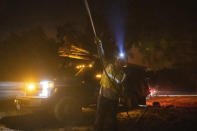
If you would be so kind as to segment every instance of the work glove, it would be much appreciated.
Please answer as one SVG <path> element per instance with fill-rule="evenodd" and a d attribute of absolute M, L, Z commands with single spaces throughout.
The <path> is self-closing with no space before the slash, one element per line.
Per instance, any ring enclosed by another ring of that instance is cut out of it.
<path fill-rule="evenodd" d="M 102 44 L 101 40 L 97 37 L 95 37 L 94 42 L 96 45 L 101 45 Z"/>

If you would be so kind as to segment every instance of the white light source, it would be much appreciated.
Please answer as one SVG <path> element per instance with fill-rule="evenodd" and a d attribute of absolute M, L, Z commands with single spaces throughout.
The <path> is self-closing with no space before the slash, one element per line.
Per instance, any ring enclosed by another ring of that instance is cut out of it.
<path fill-rule="evenodd" d="M 36 87 L 35 88 L 35 84 L 31 83 L 27 86 L 28 91 L 34 91 Z"/>
<path fill-rule="evenodd" d="M 124 58 L 125 56 L 125 55 L 122 51 L 119 55 L 120 58 Z"/>
<path fill-rule="evenodd" d="M 49 81 L 43 81 L 39 83 L 41 84 L 43 88 L 49 88 Z"/>
<path fill-rule="evenodd" d="M 48 97 L 49 93 L 49 89 L 50 85 L 49 86 L 50 82 L 48 81 L 42 81 L 40 82 L 42 89 L 42 91 L 39 95 L 43 97 Z"/>

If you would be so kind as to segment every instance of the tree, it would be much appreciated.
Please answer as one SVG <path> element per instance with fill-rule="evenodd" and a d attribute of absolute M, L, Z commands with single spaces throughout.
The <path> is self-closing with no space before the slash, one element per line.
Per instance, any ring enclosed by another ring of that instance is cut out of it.
<path fill-rule="evenodd" d="M 195 40 L 190 38 L 190 39 L 186 36 L 178 37 L 180 38 L 174 38 L 169 36 L 161 35 L 159 38 L 158 36 L 154 34 L 148 35 L 147 34 L 140 37 L 139 36 L 138 42 L 135 42 L 135 45 L 143 55 L 143 59 L 144 63 L 150 67 L 155 70 L 167 68 L 175 68 L 196 69 L 193 67 L 197 64 L 197 60 L 196 47 Z M 195 36 L 191 37 L 194 38 L 194 37 Z"/>
<path fill-rule="evenodd" d="M 71 50 L 71 46 L 73 45 L 80 48 L 84 49 L 88 51 L 90 57 L 93 56 L 97 55 L 97 51 L 96 46 L 94 43 L 94 38 L 91 27 L 89 27 L 89 21 L 86 21 L 88 22 L 84 25 L 79 23 L 71 23 L 69 22 L 62 25 L 58 26 L 57 31 L 57 37 L 59 45 L 61 45 L 61 49 L 64 50 Z M 103 20 L 101 19 L 99 24 L 96 27 L 100 30 L 97 30 L 98 36 L 101 40 L 102 40 L 106 56 L 110 59 L 115 54 L 113 53 L 116 49 L 117 48 L 113 39 L 112 38 L 108 28 L 105 28 L 106 25 L 101 22 Z M 110 53 L 109 51 L 110 49 Z"/>
<path fill-rule="evenodd" d="M 4 75 L 5 79 L 14 79 L 18 80 L 31 78 L 36 79 L 52 77 L 55 73 L 59 62 L 59 58 L 57 53 L 58 45 L 57 45 L 55 40 L 47 37 L 48 36 L 44 33 L 43 29 L 38 27 L 38 28 L 33 29 L 20 33 L 10 33 L 10 34 L 5 40 L 0 42 L 1 48 L 0 47 L 1 56 L 0 54 L 1 60 L 1 67 L 0 69 L 2 73 L 0 75 L 3 80 L 2 75 Z"/>

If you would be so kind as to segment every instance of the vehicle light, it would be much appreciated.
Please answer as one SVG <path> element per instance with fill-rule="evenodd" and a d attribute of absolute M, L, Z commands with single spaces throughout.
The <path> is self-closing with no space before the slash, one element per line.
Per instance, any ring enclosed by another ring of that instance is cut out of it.
<path fill-rule="evenodd" d="M 86 68 L 90 67 L 88 68 L 91 68 L 94 66 L 91 64 L 87 65 L 83 64 L 82 65 L 78 65 L 77 64 L 76 69 Z"/>
<path fill-rule="evenodd" d="M 157 94 L 157 90 L 155 89 L 151 89 L 150 94 L 152 96 L 156 96 Z"/>
<path fill-rule="evenodd" d="M 152 93 L 151 92 L 151 88 L 148 88 L 148 94 Z"/>
<path fill-rule="evenodd" d="M 94 66 L 91 64 L 88 65 L 90 69 L 91 68 Z"/>
<path fill-rule="evenodd" d="M 49 85 L 50 88 L 54 88 L 54 83 L 52 82 L 50 82 Z"/>
<path fill-rule="evenodd" d="M 14 103 L 18 103 L 18 100 L 16 99 L 15 98 Z"/>
<path fill-rule="evenodd" d="M 79 69 L 87 67 L 84 65 L 77 65 L 76 68 Z"/>
<path fill-rule="evenodd" d="M 50 81 L 41 81 L 40 83 L 42 90 L 42 91 L 39 95 L 39 96 L 44 97 L 48 97 L 49 95 L 50 85 L 51 87 L 50 83 L 51 85 Z"/>
<path fill-rule="evenodd" d="M 99 79 L 100 79 L 102 75 L 100 74 L 96 74 L 96 78 Z"/>
<path fill-rule="evenodd" d="M 30 84 L 29 83 L 27 87 L 28 91 L 34 91 L 35 89 L 35 84 L 31 83 Z"/>
<path fill-rule="evenodd" d="M 79 64 L 78 66 L 76 66 L 77 69 L 81 69 L 80 68 Z"/>
<path fill-rule="evenodd" d="M 44 88 L 49 88 L 49 81 L 41 81 L 40 83 L 43 89 Z"/>

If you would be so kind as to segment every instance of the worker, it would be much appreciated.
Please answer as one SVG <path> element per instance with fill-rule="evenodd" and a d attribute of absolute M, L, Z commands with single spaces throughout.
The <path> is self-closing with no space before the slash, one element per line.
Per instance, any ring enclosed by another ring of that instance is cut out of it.
<path fill-rule="evenodd" d="M 102 43 L 98 38 L 94 41 L 97 45 L 98 49 L 98 53 L 100 57 L 101 61 L 103 65 L 104 70 L 101 78 L 100 85 L 101 85 L 98 98 L 97 105 L 97 110 L 95 123 L 95 127 L 96 131 L 102 131 L 104 128 L 106 122 L 106 118 L 110 118 L 110 123 L 108 126 L 109 129 L 106 130 L 111 131 L 116 131 L 117 129 L 117 119 L 116 117 L 118 102 L 119 95 L 121 91 L 121 84 L 124 80 L 126 76 L 124 72 L 123 71 L 122 66 L 125 65 L 125 60 L 120 57 L 116 57 L 115 61 L 112 63 L 106 61 L 104 55 L 104 51 L 102 47 Z"/>

